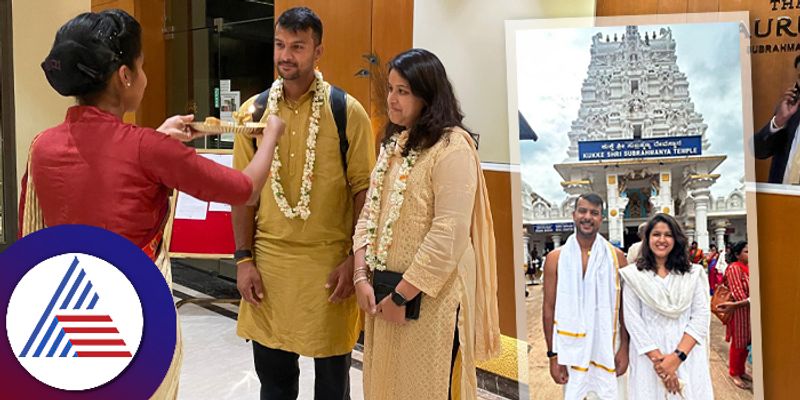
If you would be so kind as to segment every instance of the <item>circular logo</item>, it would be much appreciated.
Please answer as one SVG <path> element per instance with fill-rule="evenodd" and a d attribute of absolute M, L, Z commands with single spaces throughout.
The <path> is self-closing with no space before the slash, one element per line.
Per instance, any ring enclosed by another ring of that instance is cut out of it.
<path fill-rule="evenodd" d="M 664 207 L 662 211 L 663 213 L 668 214 L 669 214 L 670 210 L 670 208 L 668 207 Z"/>
<path fill-rule="evenodd" d="M 617 210 L 612 210 L 611 209 L 610 214 L 612 217 L 616 217 L 617 215 Z"/>
<path fill-rule="evenodd" d="M 176 342 L 176 315 L 172 296 L 163 276 L 154 263 L 139 248 L 120 236 L 99 228 L 77 225 L 64 225 L 41 230 L 18 241 L 0 255 L 0 305 L 6 316 L 0 319 L 7 340 L 0 340 L 0 383 L 5 388 L 3 397 L 16 398 L 100 399 L 117 398 L 149 398 L 163 381 L 172 360 Z"/>
<path fill-rule="evenodd" d="M 25 369 L 41 382 L 53 387 L 66 390 L 81 390 L 92 389 L 108 382 L 120 374 L 133 359 L 141 341 L 143 322 L 141 304 L 134 288 L 122 272 L 104 260 L 85 254 L 69 253 L 50 258 L 40 263 L 28 272 L 17 285 L 10 299 L 6 317 L 7 335 L 15 356 Z"/>

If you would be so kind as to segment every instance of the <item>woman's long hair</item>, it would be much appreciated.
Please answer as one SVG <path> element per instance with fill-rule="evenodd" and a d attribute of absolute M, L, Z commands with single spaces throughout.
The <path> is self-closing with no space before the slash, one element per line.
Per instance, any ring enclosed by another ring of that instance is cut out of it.
<path fill-rule="evenodd" d="M 729 264 L 739 261 L 739 256 L 747 245 L 748 245 L 748 241 L 739 241 L 732 246 L 732 250 L 726 254 L 726 262 Z"/>
<path fill-rule="evenodd" d="M 424 103 L 420 116 L 413 127 L 400 126 L 388 121 L 384 130 L 383 143 L 387 144 L 393 135 L 409 128 L 409 137 L 403 152 L 403 156 L 407 155 L 409 150 L 423 151 L 433 146 L 442 138 L 447 128 L 458 127 L 467 130 L 462 123 L 464 117 L 447 76 L 444 66 L 434 54 L 426 50 L 414 48 L 397 55 L 388 63 L 388 72 L 395 71 L 408 81 L 412 94 L 421 99 Z"/>
<path fill-rule="evenodd" d="M 667 225 L 671 232 L 674 242 L 673 248 L 667 257 L 666 266 L 668 271 L 683 274 L 691 271 L 691 265 L 688 254 L 688 239 L 683 231 L 681 227 L 673 217 L 667 214 L 659 213 L 654 216 L 649 220 L 645 229 L 645 235 L 641 249 L 641 255 L 637 261 L 636 265 L 638 269 L 642 271 L 646 270 L 656 272 L 657 266 L 655 256 L 650 246 L 650 236 L 656 224 L 663 223 Z"/>

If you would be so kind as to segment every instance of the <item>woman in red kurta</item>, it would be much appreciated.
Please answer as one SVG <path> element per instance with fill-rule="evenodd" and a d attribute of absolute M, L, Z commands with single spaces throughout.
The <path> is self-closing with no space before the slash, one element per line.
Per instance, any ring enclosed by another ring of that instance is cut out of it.
<path fill-rule="evenodd" d="M 718 309 L 733 314 L 726 326 L 726 341 L 730 341 L 729 373 L 734 383 L 741 388 L 749 388 L 753 378 L 745 372 L 745 364 L 748 354 L 748 347 L 751 342 L 750 315 L 748 249 L 747 242 L 743 241 L 735 244 L 728 256 L 729 265 L 725 271 L 723 283 L 730 289 L 733 301 L 719 304 Z"/>
<path fill-rule="evenodd" d="M 176 139 L 188 140 L 193 136 L 186 126 L 193 116 L 176 116 L 168 119 L 157 131 L 122 122 L 123 113 L 136 111 L 148 81 L 142 67 L 141 30 L 138 22 L 122 10 L 108 10 L 98 13 L 84 13 L 67 22 L 58 32 L 52 49 L 42 65 L 49 83 L 60 95 L 76 97 L 78 105 L 70 108 L 64 122 L 37 135 L 32 144 L 20 202 L 20 231 L 21 237 L 44 227 L 65 224 L 83 224 L 101 227 L 127 238 L 145 251 L 155 262 L 171 285 L 170 263 L 162 238 L 169 208 L 169 195 L 174 188 L 201 199 L 238 205 L 255 203 L 266 180 L 276 142 L 283 130 L 282 121 L 273 118 L 266 129 L 263 142 L 250 165 L 240 172 L 202 157 Z M 152 397 L 161 399 L 176 397 L 181 355 L 180 335 L 167 378 Z"/>
<path fill-rule="evenodd" d="M 717 265 L 720 255 L 717 251 L 716 245 L 712 244 L 710 246 L 709 252 L 706 257 L 706 263 L 708 270 L 708 276 L 710 291 L 710 293 L 712 296 L 716 288 L 722 281 L 722 276 L 718 270 Z"/>

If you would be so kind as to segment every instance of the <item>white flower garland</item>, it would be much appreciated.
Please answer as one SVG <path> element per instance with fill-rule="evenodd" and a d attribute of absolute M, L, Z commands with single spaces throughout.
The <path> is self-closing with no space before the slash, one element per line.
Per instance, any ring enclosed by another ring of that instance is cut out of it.
<path fill-rule="evenodd" d="M 403 202 L 408 177 L 417 159 L 418 152 L 413 150 L 409 151 L 407 156 L 403 158 L 398 177 L 389 196 L 389 211 L 383 227 L 380 242 L 376 246 L 382 189 L 385 175 L 388 169 L 390 157 L 401 152 L 400 146 L 397 145 L 398 140 L 396 135 L 388 144 L 384 146 L 374 171 L 372 183 L 372 191 L 369 199 L 368 210 L 368 218 L 366 223 L 367 235 L 366 258 L 367 264 L 372 271 L 376 270 L 383 271 L 387 268 L 388 249 L 392 241 L 393 231 L 393 225 L 399 217 L 400 212 Z"/>
<path fill-rule="evenodd" d="M 315 71 L 315 86 L 311 109 L 311 115 L 309 119 L 309 131 L 306 143 L 305 161 L 300 190 L 300 197 L 296 206 L 290 206 L 285 196 L 279 173 L 281 162 L 279 156 L 279 147 L 276 145 L 270 171 L 270 183 L 276 203 L 285 216 L 290 219 L 298 217 L 306 221 L 310 215 L 310 200 L 315 162 L 316 139 L 319 129 L 320 112 L 325 98 L 325 89 L 322 75 L 319 71 Z M 268 98 L 267 109 L 269 114 L 276 115 L 278 111 L 278 102 L 283 96 L 283 78 L 278 78 L 271 86 Z"/>

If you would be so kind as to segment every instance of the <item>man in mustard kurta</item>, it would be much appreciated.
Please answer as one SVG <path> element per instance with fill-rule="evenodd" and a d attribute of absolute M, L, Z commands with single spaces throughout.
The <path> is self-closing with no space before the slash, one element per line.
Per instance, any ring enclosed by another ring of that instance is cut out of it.
<path fill-rule="evenodd" d="M 270 90 L 263 119 L 274 113 L 286 122 L 286 134 L 280 139 L 270 181 L 264 188 L 257 207 L 234 207 L 232 213 L 237 249 L 237 286 L 243 298 L 239 312 L 237 334 L 253 341 L 255 368 L 261 382 L 261 399 L 296 399 L 298 392 L 298 355 L 313 357 L 315 361 L 315 399 L 349 399 L 350 353 L 358 337 L 358 313 L 352 287 L 353 261 L 350 252 L 354 223 L 363 205 L 375 159 L 373 138 L 368 117 L 362 106 L 351 95 L 346 97 L 346 136 L 349 147 L 344 154 L 340 149 L 340 139 L 329 101 L 330 87 L 314 68 L 322 53 L 322 23 L 311 10 L 302 7 L 288 10 L 279 17 L 275 30 L 274 61 L 279 77 Z M 250 139 L 237 135 L 234 146 L 234 165 L 242 169 L 254 154 L 254 145 Z M 240 112 L 252 111 L 256 96 L 243 103 Z"/>

